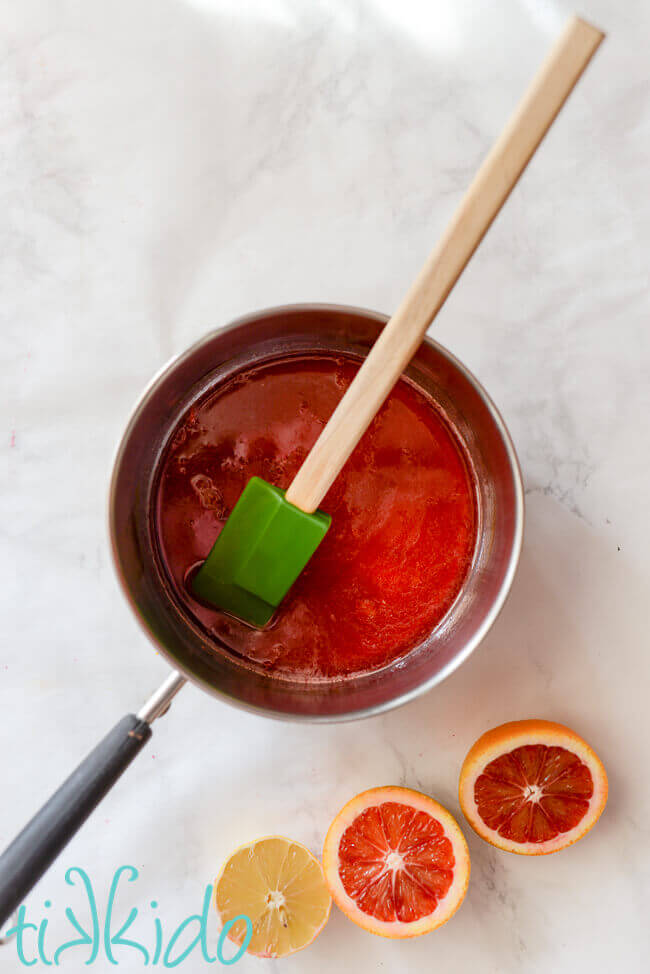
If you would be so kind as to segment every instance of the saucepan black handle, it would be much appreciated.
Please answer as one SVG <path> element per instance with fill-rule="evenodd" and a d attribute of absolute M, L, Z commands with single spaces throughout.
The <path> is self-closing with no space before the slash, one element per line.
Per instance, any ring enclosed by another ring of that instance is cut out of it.
<path fill-rule="evenodd" d="M 91 752 L 9 846 L 0 857 L 0 930 L 31 889 L 60 853 L 150 738 L 152 733 L 150 725 L 131 713 L 124 717 Z"/>

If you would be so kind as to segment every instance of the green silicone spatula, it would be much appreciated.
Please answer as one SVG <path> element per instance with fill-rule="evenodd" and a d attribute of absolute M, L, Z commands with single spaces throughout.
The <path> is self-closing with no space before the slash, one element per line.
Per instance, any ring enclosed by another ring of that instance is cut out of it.
<path fill-rule="evenodd" d="M 326 534 L 331 518 L 317 509 L 348 458 L 420 344 L 428 328 L 592 56 L 605 35 L 586 22 L 574 16 L 553 47 L 507 125 L 480 168 L 446 230 L 399 307 L 386 326 L 286 492 L 254 476 L 246 486 L 209 555 L 193 580 L 194 593 L 200 598 L 258 628 L 266 625 Z"/>

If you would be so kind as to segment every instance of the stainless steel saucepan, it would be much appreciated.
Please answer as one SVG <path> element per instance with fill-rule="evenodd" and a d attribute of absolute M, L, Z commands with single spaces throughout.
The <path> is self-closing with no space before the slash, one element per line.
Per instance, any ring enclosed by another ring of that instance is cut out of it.
<path fill-rule="evenodd" d="M 443 620 L 407 657 L 375 672 L 329 681 L 300 682 L 284 679 L 254 668 L 211 641 L 175 597 L 158 553 L 152 520 L 152 506 L 160 460 L 170 434 L 190 405 L 214 384 L 247 366 L 279 357 L 319 350 L 364 357 L 387 319 L 383 315 L 356 308 L 316 305 L 293 305 L 253 314 L 211 333 L 166 365 L 147 387 L 136 406 L 117 451 L 110 488 L 109 509 L 110 537 L 116 569 L 125 595 L 144 630 L 173 667 L 169 677 L 137 714 L 126 715 L 87 757 L 0 857 L 0 925 L 6 920 L 150 738 L 152 722 L 166 712 L 173 697 L 187 681 L 230 703 L 275 718 L 324 722 L 372 716 L 404 703 L 438 684 L 472 653 L 497 617 L 514 577 L 522 540 L 524 509 L 522 483 L 515 452 L 502 418 L 479 383 L 459 361 L 431 339 L 423 343 L 406 372 L 410 381 L 437 405 L 463 445 L 474 474 L 478 517 L 478 536 L 471 569 L 459 595 Z"/>

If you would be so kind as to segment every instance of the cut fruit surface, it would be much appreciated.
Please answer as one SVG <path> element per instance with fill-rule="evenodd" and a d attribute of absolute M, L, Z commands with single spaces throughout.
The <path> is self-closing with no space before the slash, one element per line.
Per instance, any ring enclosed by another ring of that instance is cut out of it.
<path fill-rule="evenodd" d="M 398 787 L 382 787 L 363 792 L 350 801 L 336 817 L 329 830 L 324 844 L 323 863 L 326 880 L 333 899 L 349 919 L 370 932 L 392 938 L 406 938 L 429 932 L 446 922 L 462 902 L 468 886 L 470 866 L 467 844 L 454 818 L 436 801 L 416 791 Z"/>
<path fill-rule="evenodd" d="M 548 721 L 533 719 L 506 723 L 484 734 L 471 748 L 461 769 L 459 795 L 462 810 L 473 829 L 488 842 L 507 851 L 528 855 L 538 855 L 559 851 L 584 836 L 596 822 L 605 807 L 608 790 L 607 776 L 601 761 L 585 741 L 567 727 Z"/>
<path fill-rule="evenodd" d="M 304 846 L 284 837 L 273 836 L 257 840 L 236 850 L 225 864 L 215 884 L 215 907 L 223 925 L 241 914 L 250 917 L 253 932 L 247 952 L 264 957 L 280 957 L 296 952 L 311 943 L 324 927 L 330 914 L 331 902 L 320 863 Z M 227 936 L 240 946 L 246 937 L 247 926 L 243 920 L 233 925 Z"/>

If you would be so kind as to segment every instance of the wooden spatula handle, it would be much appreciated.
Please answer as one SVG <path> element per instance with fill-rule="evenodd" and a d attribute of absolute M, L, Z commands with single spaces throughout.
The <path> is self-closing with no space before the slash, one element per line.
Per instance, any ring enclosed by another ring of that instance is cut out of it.
<path fill-rule="evenodd" d="M 575 16 L 570 21 L 539 70 L 506 127 L 482 164 L 445 232 L 396 312 L 387 324 L 287 491 L 287 500 L 308 513 L 316 510 L 344 464 L 420 344 L 429 326 L 564 103 L 604 36 L 602 32 Z"/>

